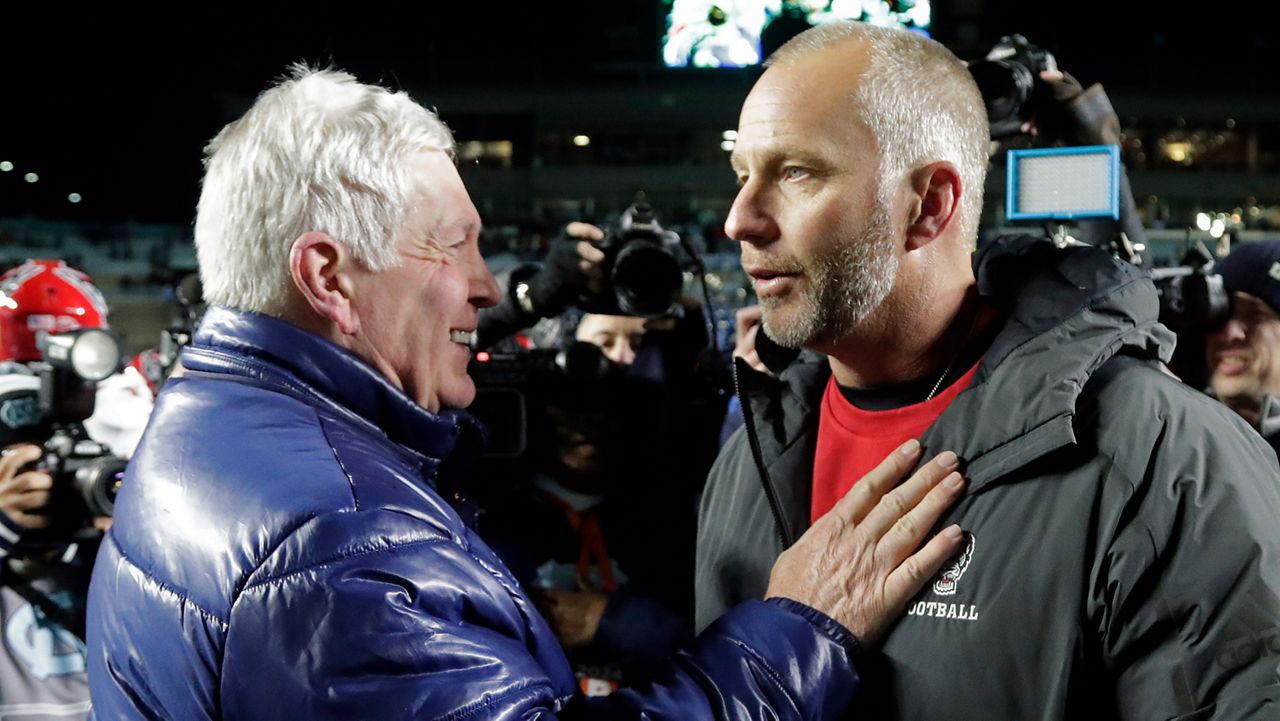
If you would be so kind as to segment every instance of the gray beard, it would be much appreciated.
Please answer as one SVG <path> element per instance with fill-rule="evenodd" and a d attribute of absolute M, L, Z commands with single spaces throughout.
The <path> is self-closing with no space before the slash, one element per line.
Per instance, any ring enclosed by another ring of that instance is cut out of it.
<path fill-rule="evenodd" d="M 851 332 L 882 304 L 892 289 L 898 270 L 898 260 L 893 251 L 893 239 L 886 215 L 877 209 L 868 225 L 855 235 L 845 238 L 830 252 L 815 258 L 804 272 L 806 284 L 799 299 L 799 307 L 794 317 L 786 320 L 771 313 L 780 304 L 774 299 L 763 299 L 763 330 L 778 344 L 790 348 L 808 347 L 838 338 Z"/>

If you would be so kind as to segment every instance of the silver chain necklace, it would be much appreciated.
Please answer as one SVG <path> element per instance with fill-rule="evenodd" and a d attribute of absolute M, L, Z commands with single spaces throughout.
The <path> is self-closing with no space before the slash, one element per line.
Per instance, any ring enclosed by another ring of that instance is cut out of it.
<path fill-rule="evenodd" d="M 927 402 L 933 398 L 950 372 L 959 354 L 957 353 L 948 364 L 941 375 L 935 383 L 932 389 L 922 402 Z"/>
<path fill-rule="evenodd" d="M 926 402 L 932 399 L 942 386 L 943 381 L 947 378 L 954 365 L 962 353 L 971 333 L 980 309 L 980 305 L 977 305 L 969 314 L 969 322 L 958 348 L 952 356 L 949 362 L 929 393 L 922 402 Z"/>

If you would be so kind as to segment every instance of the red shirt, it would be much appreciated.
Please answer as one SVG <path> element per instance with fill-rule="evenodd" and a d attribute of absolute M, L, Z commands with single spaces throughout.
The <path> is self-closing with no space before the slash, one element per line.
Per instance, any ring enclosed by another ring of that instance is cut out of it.
<path fill-rule="evenodd" d="M 893 409 L 881 410 L 867 410 L 855 407 L 843 394 L 832 376 L 822 398 L 812 490 L 811 521 L 815 521 L 826 513 L 847 493 L 854 483 L 875 467 L 889 454 L 910 438 L 918 438 L 943 412 L 960 392 L 969 385 L 979 365 L 976 361 L 967 372 L 929 400 Z"/>

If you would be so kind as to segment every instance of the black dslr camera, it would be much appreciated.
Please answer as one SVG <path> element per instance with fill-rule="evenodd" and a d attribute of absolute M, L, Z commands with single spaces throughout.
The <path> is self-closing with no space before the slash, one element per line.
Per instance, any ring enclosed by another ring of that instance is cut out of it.
<path fill-rule="evenodd" d="M 43 512 L 52 518 L 49 528 L 24 534 L 22 541 L 40 543 L 73 538 L 97 516 L 111 516 L 126 464 L 125 460 L 114 455 L 108 447 L 91 439 L 82 422 L 93 414 L 97 383 L 115 373 L 120 368 L 121 352 L 117 339 L 101 329 L 82 329 L 73 332 L 46 336 L 38 342 L 43 360 L 29 365 L 38 380 L 38 387 L 31 396 L 6 398 L 5 421 L 13 441 L 38 443 L 44 453 L 36 466 L 52 475 L 53 485 L 50 501 Z"/>
<path fill-rule="evenodd" d="M 1058 69 L 1056 59 L 1050 52 L 1028 42 L 1025 37 L 1017 34 L 1003 37 L 988 53 L 984 59 L 971 62 L 968 67 L 986 104 L 992 140 L 999 140 L 1018 134 L 1023 124 L 1031 120 L 1040 101 L 1043 84 L 1039 82 L 1039 73 Z"/>
<path fill-rule="evenodd" d="M 684 284 L 681 266 L 675 250 L 682 245 L 678 233 L 663 229 L 658 223 L 650 206 L 639 201 L 622 213 L 618 226 L 608 231 L 597 245 L 605 254 L 602 270 L 606 281 L 606 286 L 595 303 L 583 305 L 584 310 L 597 313 L 651 317 L 670 313 L 680 297 Z"/>

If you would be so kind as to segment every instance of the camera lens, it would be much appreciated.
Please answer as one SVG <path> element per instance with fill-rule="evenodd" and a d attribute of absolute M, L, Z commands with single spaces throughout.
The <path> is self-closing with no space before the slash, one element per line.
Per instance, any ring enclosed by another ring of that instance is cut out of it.
<path fill-rule="evenodd" d="M 670 253 L 654 244 L 633 241 L 620 252 L 613 266 L 612 281 L 616 292 L 619 309 L 626 315 L 651 316 L 667 312 L 678 299 L 683 285 L 683 279 L 678 262 Z"/>
<path fill-rule="evenodd" d="M 111 456 L 104 456 L 95 459 L 77 470 L 75 474 L 75 487 L 91 516 L 113 516 L 114 503 L 121 484 L 127 463 L 125 460 Z"/>
<path fill-rule="evenodd" d="M 984 61 L 972 64 L 969 69 L 986 104 L 989 121 L 993 125 L 1016 115 L 1030 96 L 1035 83 L 1029 71 L 1024 65 L 999 61 Z"/>

